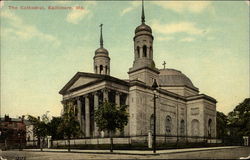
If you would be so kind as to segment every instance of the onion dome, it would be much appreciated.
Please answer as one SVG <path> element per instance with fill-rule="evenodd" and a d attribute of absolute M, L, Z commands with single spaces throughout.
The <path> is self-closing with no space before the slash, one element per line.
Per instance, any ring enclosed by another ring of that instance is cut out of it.
<path fill-rule="evenodd" d="M 135 30 L 135 34 L 137 34 L 139 32 L 150 32 L 148 33 L 152 34 L 152 30 L 151 27 L 145 24 L 145 20 L 144 5 L 144 1 L 142 1 L 142 11 L 141 20 L 142 24 L 138 26 Z"/>
<path fill-rule="evenodd" d="M 143 23 L 135 29 L 135 34 L 141 31 L 146 31 L 152 33 L 152 31 L 151 27 L 147 25 L 144 23 Z"/>
<path fill-rule="evenodd" d="M 100 27 L 100 48 L 99 48 L 95 51 L 95 55 L 100 55 L 98 54 L 102 55 L 100 54 L 108 55 L 109 54 L 107 48 L 106 50 L 103 46 L 103 42 L 102 29 L 103 24 L 101 24 Z"/>

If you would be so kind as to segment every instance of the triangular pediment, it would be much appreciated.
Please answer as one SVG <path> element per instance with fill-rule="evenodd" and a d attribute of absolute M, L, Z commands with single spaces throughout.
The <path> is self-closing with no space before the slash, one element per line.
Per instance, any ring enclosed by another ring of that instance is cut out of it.
<path fill-rule="evenodd" d="M 86 77 L 82 76 L 84 77 L 79 77 L 78 80 L 77 80 L 73 83 L 69 89 L 70 90 L 78 87 L 89 83 L 94 81 L 98 80 L 98 78 Z"/>
<path fill-rule="evenodd" d="M 81 72 L 77 72 L 73 77 L 59 92 L 59 93 L 63 95 L 82 88 L 87 87 L 91 85 L 94 85 L 103 81 L 110 81 L 114 83 L 117 83 L 122 85 L 129 86 L 129 83 L 123 80 L 121 80 L 117 78 L 107 75 L 96 74 L 92 73 Z"/>
<path fill-rule="evenodd" d="M 92 73 L 91 73 L 80 72 L 76 73 L 73 77 L 59 92 L 60 94 L 64 94 L 71 90 L 79 87 L 82 86 L 92 83 L 94 83 L 98 81 L 103 79 L 101 75 L 94 74 Z"/>

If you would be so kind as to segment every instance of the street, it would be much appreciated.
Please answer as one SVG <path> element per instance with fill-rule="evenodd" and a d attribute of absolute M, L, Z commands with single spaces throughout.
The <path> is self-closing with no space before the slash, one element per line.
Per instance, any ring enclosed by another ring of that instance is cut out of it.
<path fill-rule="evenodd" d="M 45 152 L 25 150 L 25 151 L 12 150 L 8 151 L 0 151 L 0 156 L 8 160 L 25 160 L 23 159 L 30 160 L 63 160 L 76 159 L 78 160 L 83 159 L 81 160 L 90 159 L 238 159 L 241 157 L 246 157 L 250 155 L 250 147 L 238 147 L 234 148 L 228 148 L 212 150 L 197 151 L 197 150 L 187 152 L 183 152 L 175 153 L 177 152 L 169 153 L 162 153 L 159 151 L 157 155 L 148 154 L 142 155 L 136 155 L 134 151 L 133 154 L 125 153 L 118 153 L 115 150 L 113 154 L 107 153 L 88 153 L 80 152 L 74 153 L 74 151 L 71 153 L 59 151 L 45 151 Z M 139 154 L 140 152 L 141 151 L 136 152 Z"/>

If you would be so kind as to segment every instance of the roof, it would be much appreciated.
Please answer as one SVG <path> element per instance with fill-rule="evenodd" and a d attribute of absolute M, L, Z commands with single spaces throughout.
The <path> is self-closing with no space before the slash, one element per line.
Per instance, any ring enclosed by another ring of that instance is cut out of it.
<path fill-rule="evenodd" d="M 170 87 L 177 87 L 182 86 L 190 88 L 196 91 L 198 91 L 198 88 L 194 86 L 191 80 L 184 74 L 180 71 L 173 69 L 162 69 L 160 70 L 159 79 L 159 85 L 165 87 L 163 86 Z"/>
<path fill-rule="evenodd" d="M 143 23 L 135 29 L 135 34 L 141 31 L 146 31 L 152 33 L 152 31 L 151 27 L 147 25 L 144 23 Z"/>
<path fill-rule="evenodd" d="M 0 121 L 5 122 L 22 122 L 22 119 L 18 118 L 10 118 L 9 116 L 7 120 L 5 117 L 0 117 Z"/>
<path fill-rule="evenodd" d="M 99 48 L 95 51 L 95 55 L 102 54 L 106 55 L 107 57 L 109 53 L 108 50 L 102 47 L 101 47 Z"/>
<path fill-rule="evenodd" d="M 129 83 L 125 81 L 108 75 L 104 75 L 91 73 L 81 72 L 77 72 L 73 77 L 59 92 L 61 95 L 66 94 L 68 90 L 80 77 L 93 78 L 93 81 L 88 82 L 84 84 L 80 85 L 75 88 L 74 88 L 69 91 L 74 91 L 88 86 L 93 85 L 99 82 L 106 81 L 111 81 L 120 84 L 124 85 L 129 86 Z"/>

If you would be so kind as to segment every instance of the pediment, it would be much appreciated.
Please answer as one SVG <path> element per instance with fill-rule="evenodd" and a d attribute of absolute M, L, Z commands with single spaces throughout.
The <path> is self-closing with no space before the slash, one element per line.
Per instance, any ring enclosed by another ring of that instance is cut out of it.
<path fill-rule="evenodd" d="M 80 72 L 76 73 L 73 77 L 59 92 L 60 94 L 64 94 L 73 89 L 77 88 L 81 86 L 87 85 L 91 83 L 97 82 L 98 80 L 102 80 L 102 76 L 100 75 L 95 74 L 91 73 Z"/>
<path fill-rule="evenodd" d="M 99 82 L 106 81 L 110 81 L 113 83 L 117 83 L 122 85 L 129 86 L 129 83 L 123 80 L 121 80 L 117 78 L 107 75 L 96 74 L 92 73 L 81 72 L 77 72 L 73 77 L 59 92 L 60 94 L 64 95 L 75 90 L 99 83 Z"/>
<path fill-rule="evenodd" d="M 70 90 L 78 87 L 89 83 L 94 81 L 98 80 L 98 78 L 86 77 L 79 77 L 78 80 L 75 81 L 68 90 Z"/>

